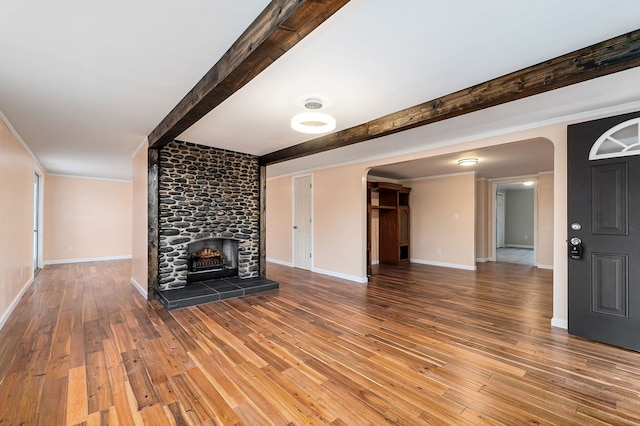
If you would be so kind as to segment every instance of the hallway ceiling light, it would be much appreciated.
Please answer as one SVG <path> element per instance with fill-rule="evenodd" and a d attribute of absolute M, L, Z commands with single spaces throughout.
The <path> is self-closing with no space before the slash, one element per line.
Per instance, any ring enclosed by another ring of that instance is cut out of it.
<path fill-rule="evenodd" d="M 522 183 L 525 186 L 530 186 L 534 185 L 534 182 L 532 181 L 526 181 Z"/>
<path fill-rule="evenodd" d="M 311 134 L 319 134 L 331 132 L 336 126 L 336 122 L 335 118 L 328 114 L 314 111 L 310 111 L 295 115 L 291 120 L 291 125 L 292 129 L 302 133 Z M 322 108 L 322 103 L 320 99 L 314 98 L 308 98 L 305 103 L 305 107 L 309 110 L 316 110 Z"/>
<path fill-rule="evenodd" d="M 464 158 L 459 160 L 458 159 L 458 164 L 462 166 L 470 166 L 474 165 L 478 163 L 478 159 L 476 158 Z"/>

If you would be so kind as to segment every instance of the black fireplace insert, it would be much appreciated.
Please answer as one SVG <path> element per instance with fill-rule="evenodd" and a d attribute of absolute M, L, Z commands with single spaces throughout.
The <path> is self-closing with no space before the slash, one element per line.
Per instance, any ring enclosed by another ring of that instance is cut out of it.
<path fill-rule="evenodd" d="M 221 278 L 233 277 L 238 275 L 238 246 L 239 240 L 231 238 L 206 238 L 193 241 L 187 245 L 188 259 L 188 269 L 187 282 L 193 282 Z"/>

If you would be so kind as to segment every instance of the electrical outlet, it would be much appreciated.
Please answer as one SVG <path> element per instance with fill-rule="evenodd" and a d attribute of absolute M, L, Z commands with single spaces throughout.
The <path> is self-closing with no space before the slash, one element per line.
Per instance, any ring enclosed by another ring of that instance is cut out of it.
<path fill-rule="evenodd" d="M 74 247 L 73 246 L 69 246 L 68 248 L 68 252 L 71 253 L 74 251 Z"/>
<path fill-rule="evenodd" d="M 529 236 L 528 235 L 524 235 L 524 239 L 527 240 L 528 240 Z"/>
<path fill-rule="evenodd" d="M 436 251 L 437 256 L 438 255 L 442 255 L 442 249 L 438 248 Z"/>

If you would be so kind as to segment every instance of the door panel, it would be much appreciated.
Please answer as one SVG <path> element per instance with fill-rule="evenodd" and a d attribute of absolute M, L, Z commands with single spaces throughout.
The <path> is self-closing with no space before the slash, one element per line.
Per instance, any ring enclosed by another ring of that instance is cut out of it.
<path fill-rule="evenodd" d="M 628 318 L 627 306 L 628 304 L 628 256 L 624 255 L 613 255 L 609 254 L 593 253 L 592 258 L 592 311 L 599 314 L 612 315 L 624 318 Z"/>
<path fill-rule="evenodd" d="M 639 116 L 640 112 L 568 126 L 568 207 L 569 239 L 576 237 L 582 239 L 582 257 L 578 259 L 569 258 L 568 276 L 569 318 L 569 333 L 610 344 L 640 351 L 640 179 L 640 156 L 628 156 L 613 158 L 589 160 L 589 151 L 600 135 L 620 123 Z"/>
<path fill-rule="evenodd" d="M 298 178 L 294 178 L 294 227 L 293 231 L 294 235 L 294 266 L 302 269 L 311 270 L 312 266 L 312 228 L 311 230 L 312 222 L 312 199 L 311 176 L 306 176 Z"/>
<path fill-rule="evenodd" d="M 628 213 L 628 163 L 621 163 L 598 165 L 592 165 L 592 195 L 593 199 L 592 206 L 592 229 L 594 234 L 627 235 Z"/>

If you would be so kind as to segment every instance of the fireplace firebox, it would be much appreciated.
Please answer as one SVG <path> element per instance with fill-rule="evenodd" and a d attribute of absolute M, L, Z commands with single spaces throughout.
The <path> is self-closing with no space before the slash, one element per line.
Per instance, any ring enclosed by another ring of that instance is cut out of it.
<path fill-rule="evenodd" d="M 238 275 L 238 246 L 239 240 L 232 238 L 206 238 L 193 241 L 187 245 L 188 263 L 187 283 L 208 280 L 220 278 L 233 277 Z"/>

